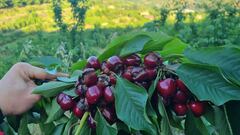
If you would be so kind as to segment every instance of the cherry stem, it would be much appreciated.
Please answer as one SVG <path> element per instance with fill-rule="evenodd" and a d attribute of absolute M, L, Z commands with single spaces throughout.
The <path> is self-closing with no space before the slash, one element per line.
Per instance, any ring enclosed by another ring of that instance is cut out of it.
<path fill-rule="evenodd" d="M 89 114 L 89 112 L 85 112 L 81 120 L 80 121 L 79 127 L 78 127 L 76 132 L 75 135 L 80 135 L 81 130 L 83 126 L 86 121 Z"/>

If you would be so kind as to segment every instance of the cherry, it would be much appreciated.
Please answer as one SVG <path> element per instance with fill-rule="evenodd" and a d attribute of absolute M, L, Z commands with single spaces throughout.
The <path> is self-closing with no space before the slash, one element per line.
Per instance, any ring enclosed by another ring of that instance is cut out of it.
<path fill-rule="evenodd" d="M 101 111 L 106 120 L 110 123 L 108 124 L 113 124 L 116 120 L 116 116 L 115 112 L 113 108 L 106 107 L 107 108 L 103 108 Z"/>
<path fill-rule="evenodd" d="M 96 56 L 91 56 L 87 59 L 87 63 L 86 67 L 90 68 L 94 68 L 95 70 L 100 69 L 101 66 L 99 61 Z"/>
<path fill-rule="evenodd" d="M 116 83 L 116 78 L 112 73 L 109 77 L 110 79 L 110 83 L 111 85 L 115 85 Z"/>
<path fill-rule="evenodd" d="M 131 55 L 125 58 L 124 60 L 124 64 L 127 66 L 139 66 L 141 62 L 141 58 L 136 54 L 132 54 L 134 55 Z"/>
<path fill-rule="evenodd" d="M 122 75 L 122 77 L 130 81 L 133 81 L 133 78 L 131 72 L 125 71 Z"/>
<path fill-rule="evenodd" d="M 119 72 L 122 68 L 123 67 L 123 63 L 121 59 L 117 56 L 113 56 L 111 57 L 107 60 L 106 67 L 108 67 L 111 71 L 115 72 Z"/>
<path fill-rule="evenodd" d="M 105 88 L 103 93 L 104 99 L 107 103 L 111 103 L 114 102 L 114 97 L 113 93 L 112 88 L 108 86 L 108 87 Z"/>
<path fill-rule="evenodd" d="M 59 94 L 58 94 L 57 98 L 57 102 L 59 105 L 61 101 L 66 94 L 62 93 L 61 93 Z"/>
<path fill-rule="evenodd" d="M 176 88 L 174 80 L 170 78 L 167 78 L 167 79 L 159 81 L 157 84 L 157 89 L 161 96 L 165 98 L 168 98 L 174 96 L 174 95 L 176 92 Z"/>
<path fill-rule="evenodd" d="M 92 129 L 95 129 L 96 127 L 96 123 L 92 116 L 90 115 L 88 118 L 87 122 L 89 127 Z"/>
<path fill-rule="evenodd" d="M 179 90 L 178 90 L 175 95 L 174 94 L 173 101 L 176 103 L 186 103 L 188 99 L 188 95 L 183 92 Z"/>
<path fill-rule="evenodd" d="M 84 108 L 81 102 L 79 103 L 78 104 L 74 106 L 73 110 L 73 114 L 77 117 L 81 119 L 85 112 Z"/>
<path fill-rule="evenodd" d="M 69 110 L 74 106 L 74 102 L 72 98 L 69 96 L 65 94 L 64 94 L 61 99 L 60 101 L 59 99 L 59 104 L 63 111 L 64 110 L 66 111 Z M 59 98 L 60 100 L 60 97 Z"/>
<path fill-rule="evenodd" d="M 97 84 L 98 78 L 97 79 L 97 74 L 96 74 L 94 69 L 92 68 L 86 68 L 83 72 L 83 83 L 88 87 L 92 86 L 96 84 Z"/>
<path fill-rule="evenodd" d="M 153 68 L 154 69 L 145 69 L 145 71 L 147 75 L 147 77 L 149 81 L 154 80 L 157 76 L 157 69 Z"/>
<path fill-rule="evenodd" d="M 110 70 L 107 66 L 107 63 L 106 62 L 102 62 L 101 69 L 103 73 L 108 74 L 109 74 Z"/>
<path fill-rule="evenodd" d="M 86 86 L 82 85 L 78 85 L 76 89 L 75 88 L 75 93 L 80 96 L 81 96 L 81 97 L 85 95 L 87 87 L 86 89 Z"/>
<path fill-rule="evenodd" d="M 195 117 L 199 117 L 203 115 L 205 112 L 205 103 L 200 101 L 193 101 L 189 103 L 189 107 L 194 115 Z"/>
<path fill-rule="evenodd" d="M 109 76 L 105 75 L 107 74 L 103 74 L 98 76 L 98 81 L 97 85 L 100 90 L 103 91 L 105 88 L 106 87 L 109 85 L 110 80 Z"/>
<path fill-rule="evenodd" d="M 148 75 L 146 71 L 145 70 L 141 70 L 137 75 L 133 77 L 134 81 L 143 82 L 141 81 L 146 81 L 148 79 Z"/>
<path fill-rule="evenodd" d="M 93 104 L 97 103 L 97 102 L 101 96 L 101 94 L 102 94 L 100 89 L 95 85 L 93 86 L 92 86 L 88 88 L 86 93 L 86 97 L 88 104 L 92 105 Z"/>
<path fill-rule="evenodd" d="M 158 54 L 152 52 L 148 54 L 144 57 L 144 65 L 148 68 L 154 68 L 160 65 L 162 65 L 162 60 Z"/>
<path fill-rule="evenodd" d="M 189 94 L 190 93 L 187 87 L 186 86 L 181 80 L 177 79 L 176 81 L 176 85 L 179 89 L 181 91 L 187 94 Z"/>
<path fill-rule="evenodd" d="M 173 110 L 174 108 L 174 112 L 175 112 L 177 116 L 183 116 L 187 113 L 188 109 L 186 105 L 184 104 L 175 104 Z"/>

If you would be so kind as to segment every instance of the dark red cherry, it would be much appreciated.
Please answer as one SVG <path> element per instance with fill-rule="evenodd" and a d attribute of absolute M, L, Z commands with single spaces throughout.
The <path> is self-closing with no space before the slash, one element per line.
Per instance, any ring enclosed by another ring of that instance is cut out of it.
<path fill-rule="evenodd" d="M 173 101 L 176 103 L 186 103 L 188 99 L 188 95 L 183 92 L 179 90 L 178 90 L 175 95 L 174 94 Z"/>
<path fill-rule="evenodd" d="M 72 111 L 73 111 L 73 114 L 77 117 L 81 119 L 85 112 L 84 108 L 80 105 L 78 104 L 76 105 L 75 105 Z"/>
<path fill-rule="evenodd" d="M 123 66 L 123 63 L 121 59 L 117 56 L 113 56 L 111 57 L 107 60 L 106 67 L 108 67 L 111 71 L 116 72 L 120 72 L 118 71 L 122 70 Z"/>
<path fill-rule="evenodd" d="M 86 86 L 82 85 L 78 85 L 76 89 L 75 88 L 75 93 L 80 96 L 81 96 L 81 97 L 85 95 L 87 87 L 86 89 Z"/>
<path fill-rule="evenodd" d="M 133 81 L 133 78 L 131 72 L 125 71 L 122 75 L 122 77 L 130 81 Z"/>
<path fill-rule="evenodd" d="M 105 108 L 104 108 L 101 110 L 102 114 L 108 122 L 110 124 L 114 124 L 112 123 L 116 122 L 116 115 L 114 109 L 107 107 Z"/>
<path fill-rule="evenodd" d="M 157 54 L 152 52 L 148 54 L 144 57 L 144 63 L 145 67 L 150 68 L 154 68 L 160 65 L 162 65 L 162 60 L 160 56 Z"/>
<path fill-rule="evenodd" d="M 88 88 L 86 93 L 86 97 L 88 104 L 93 105 L 91 104 L 96 104 L 101 96 L 102 94 L 100 89 L 95 85 L 93 86 L 92 86 Z"/>
<path fill-rule="evenodd" d="M 170 78 L 168 78 L 164 80 L 160 80 L 157 84 L 157 89 L 159 93 L 162 97 L 167 98 L 174 96 L 176 92 L 176 86 L 174 80 Z"/>
<path fill-rule="evenodd" d="M 145 71 L 147 75 L 147 77 L 149 81 L 154 80 L 157 76 L 157 71 L 154 67 L 153 69 L 145 69 Z"/>
<path fill-rule="evenodd" d="M 102 62 L 101 67 L 102 72 L 106 74 L 109 74 L 110 70 L 107 66 L 107 63 L 106 62 Z"/>
<path fill-rule="evenodd" d="M 96 74 L 94 69 L 92 68 L 86 68 L 83 72 L 83 83 L 88 87 L 92 86 L 97 84 L 98 80 L 97 74 Z"/>
<path fill-rule="evenodd" d="M 62 99 L 59 103 L 59 104 L 63 111 L 64 109 L 66 111 L 71 109 L 74 105 L 75 104 L 72 98 L 69 96 L 65 94 L 62 98 Z"/>
<path fill-rule="evenodd" d="M 187 113 L 188 109 L 186 105 L 184 104 L 175 104 L 173 109 L 177 116 L 183 116 Z"/>
<path fill-rule="evenodd" d="M 109 86 L 105 88 L 103 93 L 104 99 L 107 103 L 111 103 L 114 102 L 114 97 L 112 89 L 112 87 L 109 87 Z"/>
<path fill-rule="evenodd" d="M 87 122 L 89 127 L 92 129 L 95 129 L 96 127 L 96 123 L 92 116 L 90 115 L 88 118 Z"/>
<path fill-rule="evenodd" d="M 111 85 L 115 85 L 116 83 L 116 78 L 112 73 L 109 77 L 110 79 L 110 83 Z"/>
<path fill-rule="evenodd" d="M 190 92 L 186 86 L 181 80 L 177 79 L 176 81 L 176 85 L 179 90 L 187 94 L 190 94 Z"/>
<path fill-rule="evenodd" d="M 59 105 L 61 101 L 66 94 L 62 93 L 61 93 L 59 94 L 58 94 L 57 98 L 57 102 Z"/>
<path fill-rule="evenodd" d="M 87 60 L 87 65 L 85 65 L 89 68 L 94 68 L 96 70 L 101 68 L 101 65 L 99 61 L 96 56 L 90 56 Z"/>
<path fill-rule="evenodd" d="M 136 54 L 132 54 L 134 55 L 127 56 L 124 60 L 124 64 L 127 66 L 139 66 L 141 62 L 141 58 Z"/>
<path fill-rule="evenodd" d="M 199 117 L 203 115 L 205 112 L 205 102 L 197 101 L 193 101 L 189 103 L 190 110 L 191 110 L 195 117 Z"/>

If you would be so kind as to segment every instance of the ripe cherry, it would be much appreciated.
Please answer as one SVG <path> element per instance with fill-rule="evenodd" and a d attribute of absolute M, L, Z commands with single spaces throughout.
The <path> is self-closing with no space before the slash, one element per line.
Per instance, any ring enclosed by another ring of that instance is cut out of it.
<path fill-rule="evenodd" d="M 111 57 L 107 60 L 106 67 L 108 67 L 111 71 L 115 72 L 119 72 L 123 67 L 123 63 L 121 59 L 117 56 L 113 56 Z"/>
<path fill-rule="evenodd" d="M 97 102 L 101 96 L 102 94 L 100 89 L 95 85 L 93 86 L 92 86 L 88 88 L 86 93 L 86 97 L 88 104 L 92 105 L 93 104 L 97 103 Z"/>
<path fill-rule="evenodd" d="M 63 111 L 64 109 L 66 111 L 71 109 L 74 105 L 75 104 L 72 98 L 69 96 L 65 94 L 66 95 L 62 95 L 64 96 L 60 99 L 62 100 L 59 100 L 59 104 Z"/>
<path fill-rule="evenodd" d="M 133 78 L 131 72 L 125 71 L 122 75 L 122 77 L 130 81 L 133 81 Z"/>
<path fill-rule="evenodd" d="M 189 107 L 192 112 L 193 113 L 195 117 L 199 117 L 203 115 L 205 112 L 205 102 L 197 101 L 193 101 L 189 103 Z"/>
<path fill-rule="evenodd" d="M 96 84 L 97 84 L 98 79 L 97 74 L 96 74 L 94 69 L 92 68 L 86 68 L 83 72 L 83 83 L 88 87 L 92 86 Z"/>
<path fill-rule="evenodd" d="M 86 67 L 90 68 L 94 68 L 96 70 L 101 68 L 101 65 L 99 61 L 96 56 L 91 56 L 87 59 L 87 63 Z"/>
<path fill-rule="evenodd" d="M 157 71 L 154 67 L 153 69 L 145 69 L 146 75 L 147 73 L 147 78 L 149 81 L 154 80 L 157 76 Z"/>
<path fill-rule="evenodd" d="M 86 86 L 82 85 L 78 85 L 76 89 L 75 88 L 75 93 L 80 96 L 81 96 L 81 97 L 85 95 L 87 87 L 86 89 Z"/>
<path fill-rule="evenodd" d="M 142 82 L 143 81 L 147 81 L 148 79 L 148 75 L 146 71 L 145 70 L 141 70 L 137 75 L 133 77 L 134 81 Z"/>
<path fill-rule="evenodd" d="M 115 85 L 116 83 L 116 78 L 112 73 L 109 77 L 110 79 L 110 83 L 111 85 Z"/>
<path fill-rule="evenodd" d="M 88 118 L 87 122 L 89 127 L 92 129 L 95 129 L 96 127 L 96 123 L 92 116 L 90 115 Z"/>
<path fill-rule="evenodd" d="M 159 81 L 157 84 L 157 89 L 161 96 L 165 98 L 168 98 L 174 96 L 174 95 L 176 92 L 176 88 L 174 80 L 170 78 L 167 78 L 167 79 Z"/>
<path fill-rule="evenodd" d="M 181 80 L 177 79 L 176 81 L 176 85 L 179 90 L 187 94 L 190 94 L 190 92 L 186 86 Z"/>
<path fill-rule="evenodd" d="M 108 122 L 110 124 L 114 124 L 112 123 L 116 122 L 116 116 L 115 112 L 113 108 L 105 107 L 107 108 L 103 108 L 101 111 L 103 115 Z"/>
<path fill-rule="evenodd" d="M 175 112 L 177 116 L 183 116 L 187 113 L 188 109 L 186 105 L 184 104 L 175 104 L 173 110 L 174 108 L 174 112 Z"/>
<path fill-rule="evenodd" d="M 188 95 L 183 92 L 179 90 L 178 90 L 175 95 L 174 94 L 173 101 L 176 103 L 186 103 L 188 99 Z"/>
<path fill-rule="evenodd" d="M 124 64 L 127 66 L 139 66 L 141 62 L 141 58 L 136 54 L 132 54 L 134 55 L 131 55 L 125 58 L 124 60 Z"/>
<path fill-rule="evenodd" d="M 148 68 L 154 68 L 160 65 L 162 65 L 162 60 L 158 54 L 152 52 L 152 53 L 147 54 L 144 58 L 144 65 Z"/>
<path fill-rule="evenodd" d="M 107 66 L 107 63 L 106 62 L 102 62 L 101 67 L 102 72 L 106 74 L 109 74 L 110 70 Z"/>
<path fill-rule="evenodd" d="M 98 76 L 98 81 L 97 85 L 100 90 L 103 91 L 105 88 L 106 87 L 109 85 L 110 81 L 109 75 L 108 77 L 106 74 L 102 74 Z"/>
<path fill-rule="evenodd" d="M 105 88 L 103 92 L 104 99 L 107 103 L 111 103 L 114 102 L 114 97 L 112 89 L 112 87 L 109 87 L 109 86 Z"/>
<path fill-rule="evenodd" d="M 77 117 L 81 119 L 85 112 L 83 105 L 80 105 L 83 103 L 76 103 L 78 104 L 74 106 L 73 110 L 73 114 Z"/>
<path fill-rule="evenodd" d="M 58 94 L 57 98 L 57 102 L 59 105 L 61 101 L 66 94 L 62 93 L 61 93 L 59 94 Z"/>

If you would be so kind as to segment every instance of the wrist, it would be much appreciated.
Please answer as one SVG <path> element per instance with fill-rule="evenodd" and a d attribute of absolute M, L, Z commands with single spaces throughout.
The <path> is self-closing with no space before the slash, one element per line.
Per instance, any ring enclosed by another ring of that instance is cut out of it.
<path fill-rule="evenodd" d="M 0 113 L 2 113 L 3 114 L 5 112 L 3 111 L 3 103 L 4 101 L 3 101 L 3 86 L 5 86 L 3 85 L 2 80 L 0 80 L 0 110 L 1 112 Z M 1 114 L 0 115 L 1 115 Z"/>

